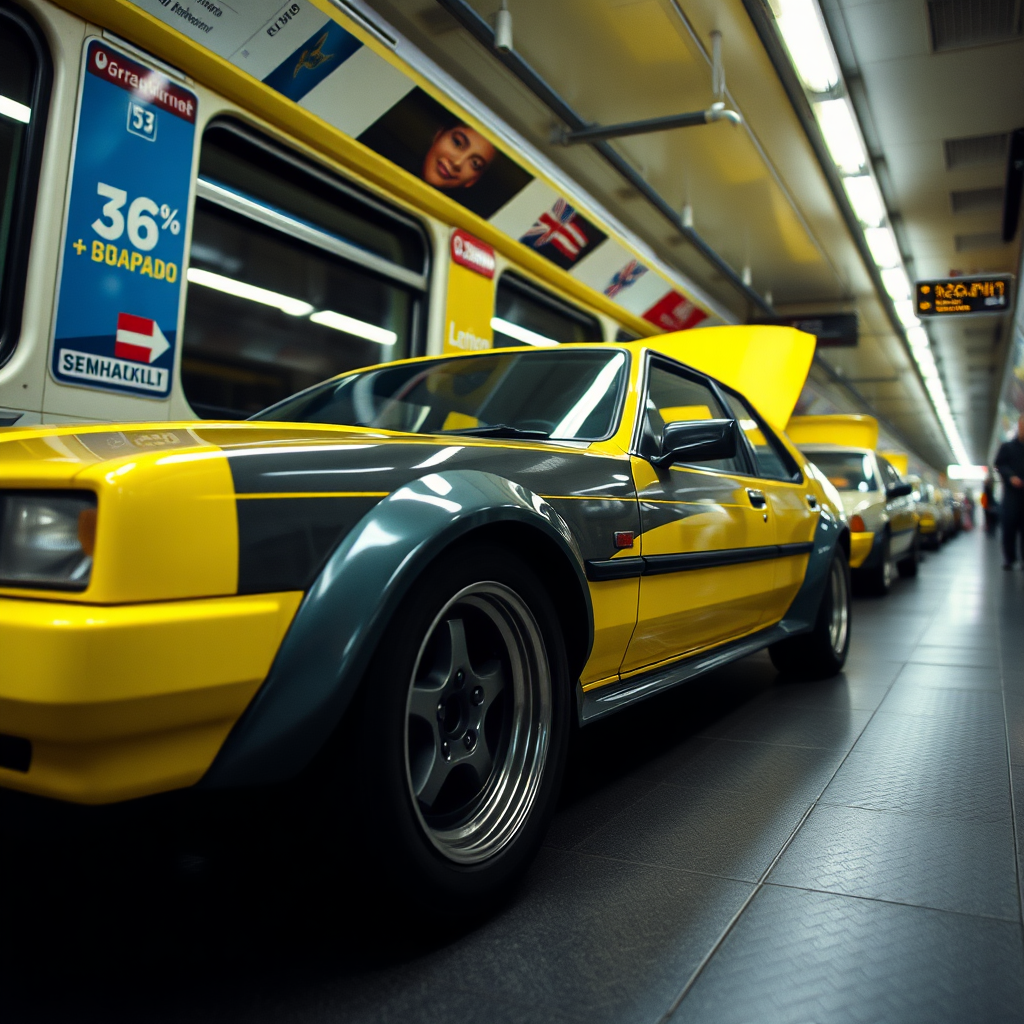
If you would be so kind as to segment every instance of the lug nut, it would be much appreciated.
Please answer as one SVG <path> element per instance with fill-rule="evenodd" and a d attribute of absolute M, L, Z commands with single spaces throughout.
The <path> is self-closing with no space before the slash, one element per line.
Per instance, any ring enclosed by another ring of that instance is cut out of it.
<path fill-rule="evenodd" d="M 451 756 L 451 750 L 450 745 L 448 741 L 443 741 L 441 747 L 442 754 L 445 759 L 449 760 Z"/>
<path fill-rule="evenodd" d="M 461 669 L 456 672 L 455 678 L 456 684 L 460 686 L 463 684 L 465 676 L 464 672 Z"/>
<path fill-rule="evenodd" d="M 464 737 L 464 743 L 468 751 L 474 748 L 476 741 L 476 733 L 472 730 L 468 730 Z"/>
<path fill-rule="evenodd" d="M 484 697 L 484 690 L 480 685 L 473 688 L 471 695 L 471 702 L 475 705 L 479 705 L 483 703 Z"/>
<path fill-rule="evenodd" d="M 437 717 L 439 721 L 443 721 L 445 717 L 445 707 L 443 702 L 439 702 L 437 708 Z"/>

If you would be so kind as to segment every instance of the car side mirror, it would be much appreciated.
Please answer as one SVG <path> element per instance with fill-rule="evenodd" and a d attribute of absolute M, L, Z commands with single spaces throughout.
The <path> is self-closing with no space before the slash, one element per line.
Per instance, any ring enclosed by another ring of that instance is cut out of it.
<path fill-rule="evenodd" d="M 650 459 L 651 463 L 658 468 L 666 468 L 674 463 L 696 463 L 733 458 L 737 449 L 737 422 L 733 419 L 713 419 L 711 420 L 685 421 L 669 423 L 664 427 L 660 455 Z"/>
<path fill-rule="evenodd" d="M 886 496 L 888 500 L 904 497 L 910 495 L 913 490 L 913 486 L 909 483 L 901 483 L 886 489 Z"/>

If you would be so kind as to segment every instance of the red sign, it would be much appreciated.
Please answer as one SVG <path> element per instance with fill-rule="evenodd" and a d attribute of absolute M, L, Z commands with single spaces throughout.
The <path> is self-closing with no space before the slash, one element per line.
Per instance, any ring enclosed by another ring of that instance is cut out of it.
<path fill-rule="evenodd" d="M 165 76 L 135 62 L 112 50 L 98 44 L 90 47 L 87 68 L 88 72 L 123 89 L 138 98 L 191 123 L 195 123 L 196 111 L 195 97 L 190 93 L 177 87 Z"/>
<path fill-rule="evenodd" d="M 161 356 L 170 346 L 155 320 L 121 312 L 118 316 L 115 344 L 115 357 L 139 362 L 150 363 Z"/>
<path fill-rule="evenodd" d="M 451 243 L 451 257 L 454 262 L 486 277 L 492 280 L 496 267 L 495 252 L 493 248 L 460 229 L 456 229 L 452 234 Z"/>
<path fill-rule="evenodd" d="M 706 318 L 707 314 L 688 299 L 675 292 L 669 292 L 652 307 L 642 314 L 643 318 L 668 332 L 680 331 L 694 327 Z"/>

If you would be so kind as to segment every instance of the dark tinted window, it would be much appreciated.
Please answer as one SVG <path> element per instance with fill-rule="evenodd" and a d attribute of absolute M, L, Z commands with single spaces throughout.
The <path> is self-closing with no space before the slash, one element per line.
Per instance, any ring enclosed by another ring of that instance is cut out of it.
<path fill-rule="evenodd" d="M 600 322 L 595 318 L 544 292 L 540 289 L 509 274 L 504 274 L 498 282 L 495 305 L 495 316 L 492 322 L 495 347 L 521 346 L 525 344 L 544 346 L 559 343 L 594 342 L 603 340 Z"/>
<path fill-rule="evenodd" d="M 46 121 L 50 78 L 49 59 L 39 33 L 23 12 L 0 8 L 0 362 L 5 361 L 16 343 L 21 320 L 21 304 L 35 202 L 38 167 Z"/>
<path fill-rule="evenodd" d="M 801 477 L 800 471 L 789 454 L 761 418 L 745 399 L 734 393 L 725 390 L 725 397 L 731 409 L 753 451 L 756 475 L 766 478 L 789 481 L 799 481 Z"/>
<path fill-rule="evenodd" d="M 548 435 L 555 439 L 598 440 L 610 435 L 616 424 L 628 359 L 622 351 L 582 350 L 494 353 L 410 363 L 348 375 L 274 406 L 254 419 L 340 424 L 419 433 L 470 432 L 501 426 Z"/>
<path fill-rule="evenodd" d="M 418 229 L 346 187 L 235 130 L 215 125 L 204 134 L 192 239 L 181 373 L 185 396 L 199 416 L 242 418 L 343 371 L 412 355 L 425 285 L 426 247 Z"/>
<path fill-rule="evenodd" d="M 809 450 L 807 456 L 837 489 L 866 492 L 879 490 L 880 485 L 874 472 L 870 455 L 861 452 L 839 451 L 821 451 Z"/>
<path fill-rule="evenodd" d="M 662 454 L 662 437 L 665 425 L 674 422 L 731 418 L 708 385 L 658 363 L 653 363 L 649 369 L 644 428 L 640 452 L 647 457 Z M 734 459 L 700 462 L 699 467 L 730 472 L 746 473 L 745 467 L 739 457 Z"/>

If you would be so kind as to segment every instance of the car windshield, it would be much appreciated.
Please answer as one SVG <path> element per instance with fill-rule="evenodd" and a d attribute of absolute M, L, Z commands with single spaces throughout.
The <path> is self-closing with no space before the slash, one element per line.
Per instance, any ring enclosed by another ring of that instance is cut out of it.
<path fill-rule="evenodd" d="M 875 477 L 870 456 L 857 452 L 844 452 L 816 451 L 808 454 L 810 458 L 838 490 L 867 492 L 879 490 L 879 486 Z"/>
<path fill-rule="evenodd" d="M 333 379 L 259 412 L 253 419 L 347 425 L 416 433 L 457 433 L 504 437 L 529 437 L 587 441 L 603 439 L 613 432 L 628 359 L 622 350 L 587 349 L 492 353 L 381 367 Z"/>

